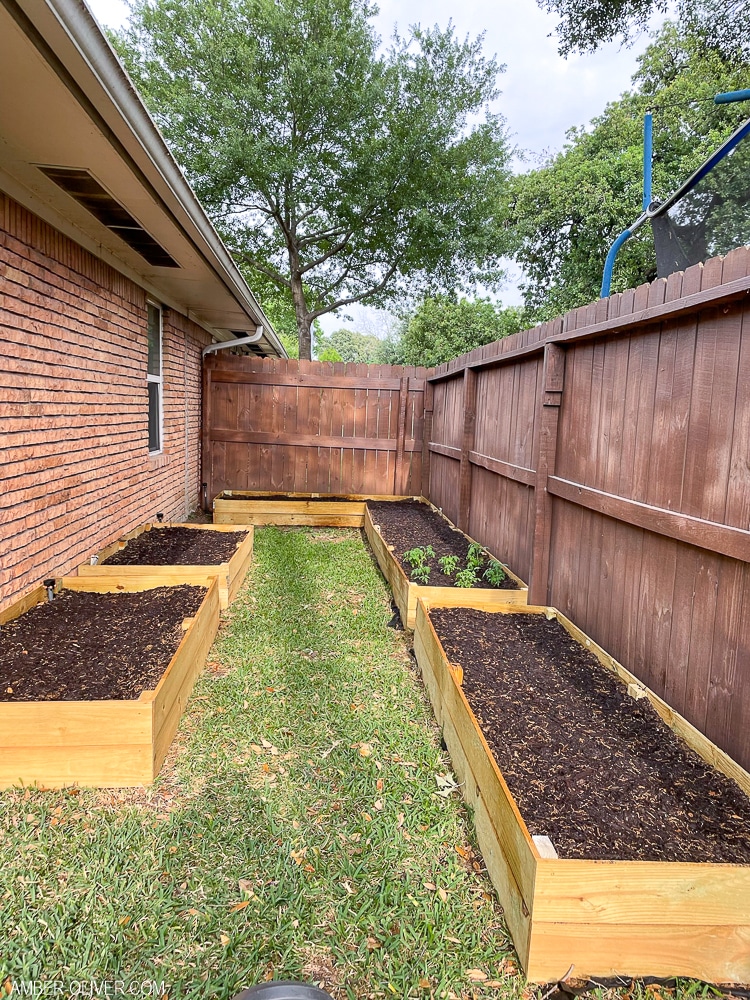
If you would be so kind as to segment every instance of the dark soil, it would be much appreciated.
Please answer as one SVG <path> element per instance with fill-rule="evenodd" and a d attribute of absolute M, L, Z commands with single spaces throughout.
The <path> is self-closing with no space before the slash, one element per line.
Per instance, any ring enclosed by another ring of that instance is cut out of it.
<path fill-rule="evenodd" d="M 532 835 L 548 835 L 561 858 L 750 863 L 750 801 L 737 785 L 705 763 L 662 722 L 646 699 L 632 700 L 622 682 L 570 637 L 560 623 L 540 616 L 490 614 L 468 609 L 435 609 L 430 616 L 450 661 L 464 667 L 463 689 Z"/>
<path fill-rule="evenodd" d="M 196 613 L 206 593 L 205 587 L 184 586 L 158 588 L 138 593 L 115 593 L 109 594 L 63 591 L 50 603 L 40 604 L 0 628 L 0 702 L 24 701 L 137 699 L 142 691 L 154 689 L 183 638 L 182 622 Z"/>
<path fill-rule="evenodd" d="M 212 566 L 228 562 L 248 532 L 241 530 L 225 532 L 177 527 L 165 527 L 148 530 L 128 541 L 126 546 L 103 561 L 102 565 L 112 566 L 121 565 L 173 565 Z"/>
<path fill-rule="evenodd" d="M 404 552 L 413 548 L 431 545 L 435 552 L 435 558 L 430 561 L 431 571 L 426 586 L 453 587 L 455 574 L 448 576 L 439 569 L 438 558 L 447 555 L 456 555 L 460 560 L 459 570 L 464 567 L 467 551 L 470 541 L 462 532 L 455 528 L 439 513 L 427 504 L 418 500 L 398 501 L 368 501 L 367 506 L 374 524 L 378 526 L 387 544 L 393 546 L 393 553 L 410 579 L 412 567 L 403 557 Z M 480 576 L 475 586 L 489 589 L 519 589 L 516 582 L 509 576 L 496 588 Z"/>

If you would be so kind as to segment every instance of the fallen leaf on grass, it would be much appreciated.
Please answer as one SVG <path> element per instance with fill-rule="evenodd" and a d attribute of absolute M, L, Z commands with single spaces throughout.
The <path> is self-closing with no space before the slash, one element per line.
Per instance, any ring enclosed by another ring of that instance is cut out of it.
<path fill-rule="evenodd" d="M 125 926 L 131 921 L 132 917 L 129 915 L 118 918 L 118 926 Z"/>
<path fill-rule="evenodd" d="M 221 934 L 220 935 L 220 939 L 222 946 L 226 947 L 230 942 L 230 937 L 223 933 Z"/>
<path fill-rule="evenodd" d="M 374 806 L 375 810 L 381 811 L 383 809 L 384 805 L 383 801 L 379 799 L 374 802 Z"/>
<path fill-rule="evenodd" d="M 367 743 L 362 743 L 359 747 L 359 754 L 363 757 L 369 757 L 372 753 L 372 746 Z"/>
<path fill-rule="evenodd" d="M 465 972 L 466 977 L 473 982 L 480 982 L 484 983 L 489 979 L 488 975 L 481 970 L 477 969 L 470 969 Z"/>
<path fill-rule="evenodd" d="M 429 980 L 424 978 L 420 978 L 418 982 L 419 987 L 423 989 L 427 989 L 431 988 L 431 984 Z"/>
<path fill-rule="evenodd" d="M 372 936 L 367 936 L 367 947 L 370 952 L 377 950 L 381 948 L 381 944 L 376 938 Z"/>
<path fill-rule="evenodd" d="M 438 887 L 437 894 L 443 902 L 447 902 L 448 894 L 446 890 L 442 887 Z"/>
<path fill-rule="evenodd" d="M 440 774 L 435 775 L 435 779 L 438 786 L 437 794 L 443 797 L 447 798 L 455 791 L 459 790 L 460 786 L 456 781 L 452 772 L 448 772 L 446 775 Z"/>
<path fill-rule="evenodd" d="M 254 883 L 249 879 L 242 878 L 238 880 L 238 887 L 241 892 L 247 892 L 252 895 L 253 893 L 253 887 Z"/>
<path fill-rule="evenodd" d="M 250 905 L 250 900 L 242 900 L 244 901 L 237 902 L 231 905 L 230 912 L 237 912 L 244 909 Z"/>
<path fill-rule="evenodd" d="M 458 939 L 454 937 L 446 935 L 445 940 L 452 943 L 459 945 L 461 945 L 462 942 Z"/>

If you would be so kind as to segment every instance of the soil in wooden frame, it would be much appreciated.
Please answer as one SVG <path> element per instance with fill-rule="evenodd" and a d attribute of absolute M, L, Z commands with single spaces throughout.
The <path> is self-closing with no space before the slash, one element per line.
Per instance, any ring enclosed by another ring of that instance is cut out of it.
<path fill-rule="evenodd" d="M 196 614 L 206 594 L 206 588 L 184 585 L 175 587 L 162 587 L 140 592 L 103 593 L 63 591 L 50 603 L 40 604 L 0 628 L 0 702 L 41 701 L 135 700 L 145 690 L 154 690 L 184 636 L 182 621 Z"/>
<path fill-rule="evenodd" d="M 750 864 L 750 800 L 735 783 L 708 765 L 663 723 L 646 698 L 631 699 L 624 684 L 570 636 L 560 623 L 540 615 L 500 615 L 468 609 L 433 609 L 429 615 L 450 661 L 463 667 L 463 689 L 532 836 L 548 835 L 561 858 L 701 862 Z"/>
<path fill-rule="evenodd" d="M 145 531 L 127 542 L 126 546 L 103 561 L 101 565 L 114 566 L 155 566 L 174 565 L 213 566 L 229 561 L 248 532 L 240 530 L 227 532 L 169 526 Z"/>
<path fill-rule="evenodd" d="M 447 520 L 425 503 L 411 499 L 402 501 L 367 501 L 367 506 L 374 524 L 381 528 L 381 533 L 388 545 L 393 546 L 393 555 L 397 558 L 410 580 L 412 567 L 404 558 L 404 552 L 416 547 L 433 546 L 436 558 L 430 561 L 431 571 L 426 585 L 438 587 L 455 587 L 455 576 L 444 575 L 438 564 L 438 559 L 447 555 L 456 555 L 460 561 L 459 570 L 464 566 L 470 541 L 460 530 L 453 528 Z M 507 575 L 497 589 L 480 575 L 474 586 L 479 588 L 512 590 L 520 588 L 514 579 Z"/>

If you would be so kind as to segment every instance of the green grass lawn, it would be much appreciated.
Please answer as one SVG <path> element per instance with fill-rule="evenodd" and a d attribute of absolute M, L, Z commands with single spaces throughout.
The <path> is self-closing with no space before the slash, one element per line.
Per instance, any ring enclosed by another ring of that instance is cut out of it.
<path fill-rule="evenodd" d="M 473 843 L 467 812 L 456 794 L 442 795 L 439 780 L 450 768 L 401 632 L 386 627 L 391 614 L 388 590 L 355 530 L 262 528 L 256 531 L 256 558 L 243 592 L 230 611 L 196 688 L 162 775 L 150 790 L 122 792 L 17 790 L 0 793 L 0 984 L 36 980 L 74 992 L 79 982 L 164 983 L 171 997 L 223 998 L 266 977 L 319 981 L 336 998 L 521 996 L 523 988 L 502 914 Z"/>

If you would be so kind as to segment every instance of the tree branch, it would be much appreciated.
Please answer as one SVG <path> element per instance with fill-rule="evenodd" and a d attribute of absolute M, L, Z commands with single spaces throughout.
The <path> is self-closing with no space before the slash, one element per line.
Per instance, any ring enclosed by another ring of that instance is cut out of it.
<path fill-rule="evenodd" d="M 375 286 L 355 295 L 337 301 L 325 307 L 315 310 L 309 314 L 311 321 L 315 319 L 319 316 L 350 304 L 360 301 L 364 298 L 375 294 L 385 287 L 390 278 L 397 269 L 398 262 L 394 262 L 390 267 L 380 282 Z"/>

